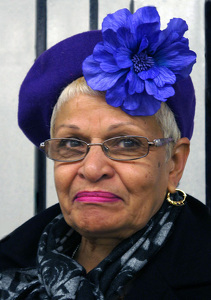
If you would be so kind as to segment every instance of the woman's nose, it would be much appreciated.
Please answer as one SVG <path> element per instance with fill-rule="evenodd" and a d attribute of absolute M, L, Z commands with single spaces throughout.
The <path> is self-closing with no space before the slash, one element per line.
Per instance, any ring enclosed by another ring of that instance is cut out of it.
<path fill-rule="evenodd" d="M 115 172 L 115 171 L 112 165 L 113 164 L 111 160 L 105 155 L 100 145 L 95 145 L 91 146 L 88 153 L 81 163 L 81 167 L 79 168 L 78 172 L 81 177 L 93 182 L 96 182 L 102 179 L 108 179 L 113 177 Z"/>

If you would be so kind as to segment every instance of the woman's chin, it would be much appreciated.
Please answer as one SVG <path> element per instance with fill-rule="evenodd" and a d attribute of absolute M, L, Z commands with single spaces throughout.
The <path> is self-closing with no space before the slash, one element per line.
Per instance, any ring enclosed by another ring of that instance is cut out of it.
<path fill-rule="evenodd" d="M 63 211 L 64 218 L 68 225 L 69 225 L 82 235 L 82 236 L 91 238 L 100 237 L 102 238 L 111 236 L 112 237 L 121 236 L 121 231 L 125 231 L 125 228 L 123 229 L 120 227 L 125 227 L 125 222 L 126 215 L 122 208 L 116 206 L 115 208 L 102 207 L 94 205 L 90 205 L 89 208 L 87 206 L 82 209 L 72 209 L 70 213 L 68 214 Z"/>

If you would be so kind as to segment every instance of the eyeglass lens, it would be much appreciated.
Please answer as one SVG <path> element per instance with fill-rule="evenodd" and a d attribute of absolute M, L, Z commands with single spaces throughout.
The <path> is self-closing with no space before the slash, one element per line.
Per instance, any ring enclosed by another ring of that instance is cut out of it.
<path fill-rule="evenodd" d="M 134 137 L 130 136 L 132 137 L 118 137 L 110 139 L 104 142 L 104 146 L 108 147 L 107 155 L 112 158 L 114 159 L 123 160 L 128 160 L 136 158 L 142 157 L 148 154 L 148 147 L 149 149 L 148 141 L 146 138 L 142 137 Z"/>
<path fill-rule="evenodd" d="M 146 156 L 149 151 L 149 147 L 147 138 L 143 137 L 126 136 L 128 137 L 117 137 L 109 139 L 100 144 L 106 156 L 118 160 L 128 160 L 135 159 Z M 83 159 L 86 155 L 92 145 L 80 140 L 74 139 L 52 139 L 45 142 L 45 151 L 47 156 L 51 159 L 59 161 L 68 161 L 66 162 L 77 161 Z"/>
<path fill-rule="evenodd" d="M 48 157 L 54 160 L 63 161 L 74 161 L 82 159 L 86 154 L 87 150 L 87 145 L 85 142 L 74 139 L 54 139 L 52 140 L 48 140 L 46 146 L 46 150 L 45 150 Z"/>

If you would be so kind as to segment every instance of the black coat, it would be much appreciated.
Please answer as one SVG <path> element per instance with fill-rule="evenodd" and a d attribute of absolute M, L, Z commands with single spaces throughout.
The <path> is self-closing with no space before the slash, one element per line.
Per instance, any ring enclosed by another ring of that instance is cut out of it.
<path fill-rule="evenodd" d="M 211 299 L 211 217 L 206 207 L 197 200 L 188 195 L 186 205 L 184 206 L 180 215 L 176 220 L 175 229 L 173 233 L 164 246 L 128 285 L 125 289 L 125 300 L 158 299 L 186 299 L 194 300 L 198 299 L 205 300 Z M 0 246 L 0 269 L 4 269 L 22 267 L 33 267 L 36 263 L 36 255 L 39 239 L 44 228 L 54 217 L 60 213 L 59 205 L 55 205 L 31 219 L 1 241 Z"/>

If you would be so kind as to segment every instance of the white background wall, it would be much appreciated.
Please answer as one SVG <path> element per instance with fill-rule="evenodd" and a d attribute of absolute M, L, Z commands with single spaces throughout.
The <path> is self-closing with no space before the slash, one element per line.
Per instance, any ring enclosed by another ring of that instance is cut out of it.
<path fill-rule="evenodd" d="M 33 186 L 34 182 L 34 148 L 19 129 L 17 123 L 17 112 L 19 87 L 28 70 L 33 63 L 35 56 L 35 10 L 36 4 L 35 0 L 0 0 L 0 90 L 1 94 L 0 103 L 0 214 L 0 237 L 5 235 L 28 219 L 33 216 L 34 204 Z M 197 62 L 192 73 L 192 77 L 196 91 L 197 102 L 195 124 L 195 129 L 191 144 L 191 153 L 180 187 L 200 200 L 205 203 L 205 152 L 204 86 L 204 9 L 204 0 L 190 0 L 135 0 L 135 9 L 147 5 L 157 6 L 160 16 L 163 29 L 172 17 L 180 17 L 186 20 L 190 28 L 186 35 L 190 40 L 190 46 L 198 55 Z M 48 27 L 47 48 L 67 37 L 89 29 L 89 0 L 48 0 Z M 105 15 L 124 7 L 129 8 L 130 0 L 99 0 L 99 28 Z M 48 160 L 47 169 L 47 202 L 48 206 L 57 202 L 53 179 L 53 163 Z"/>

